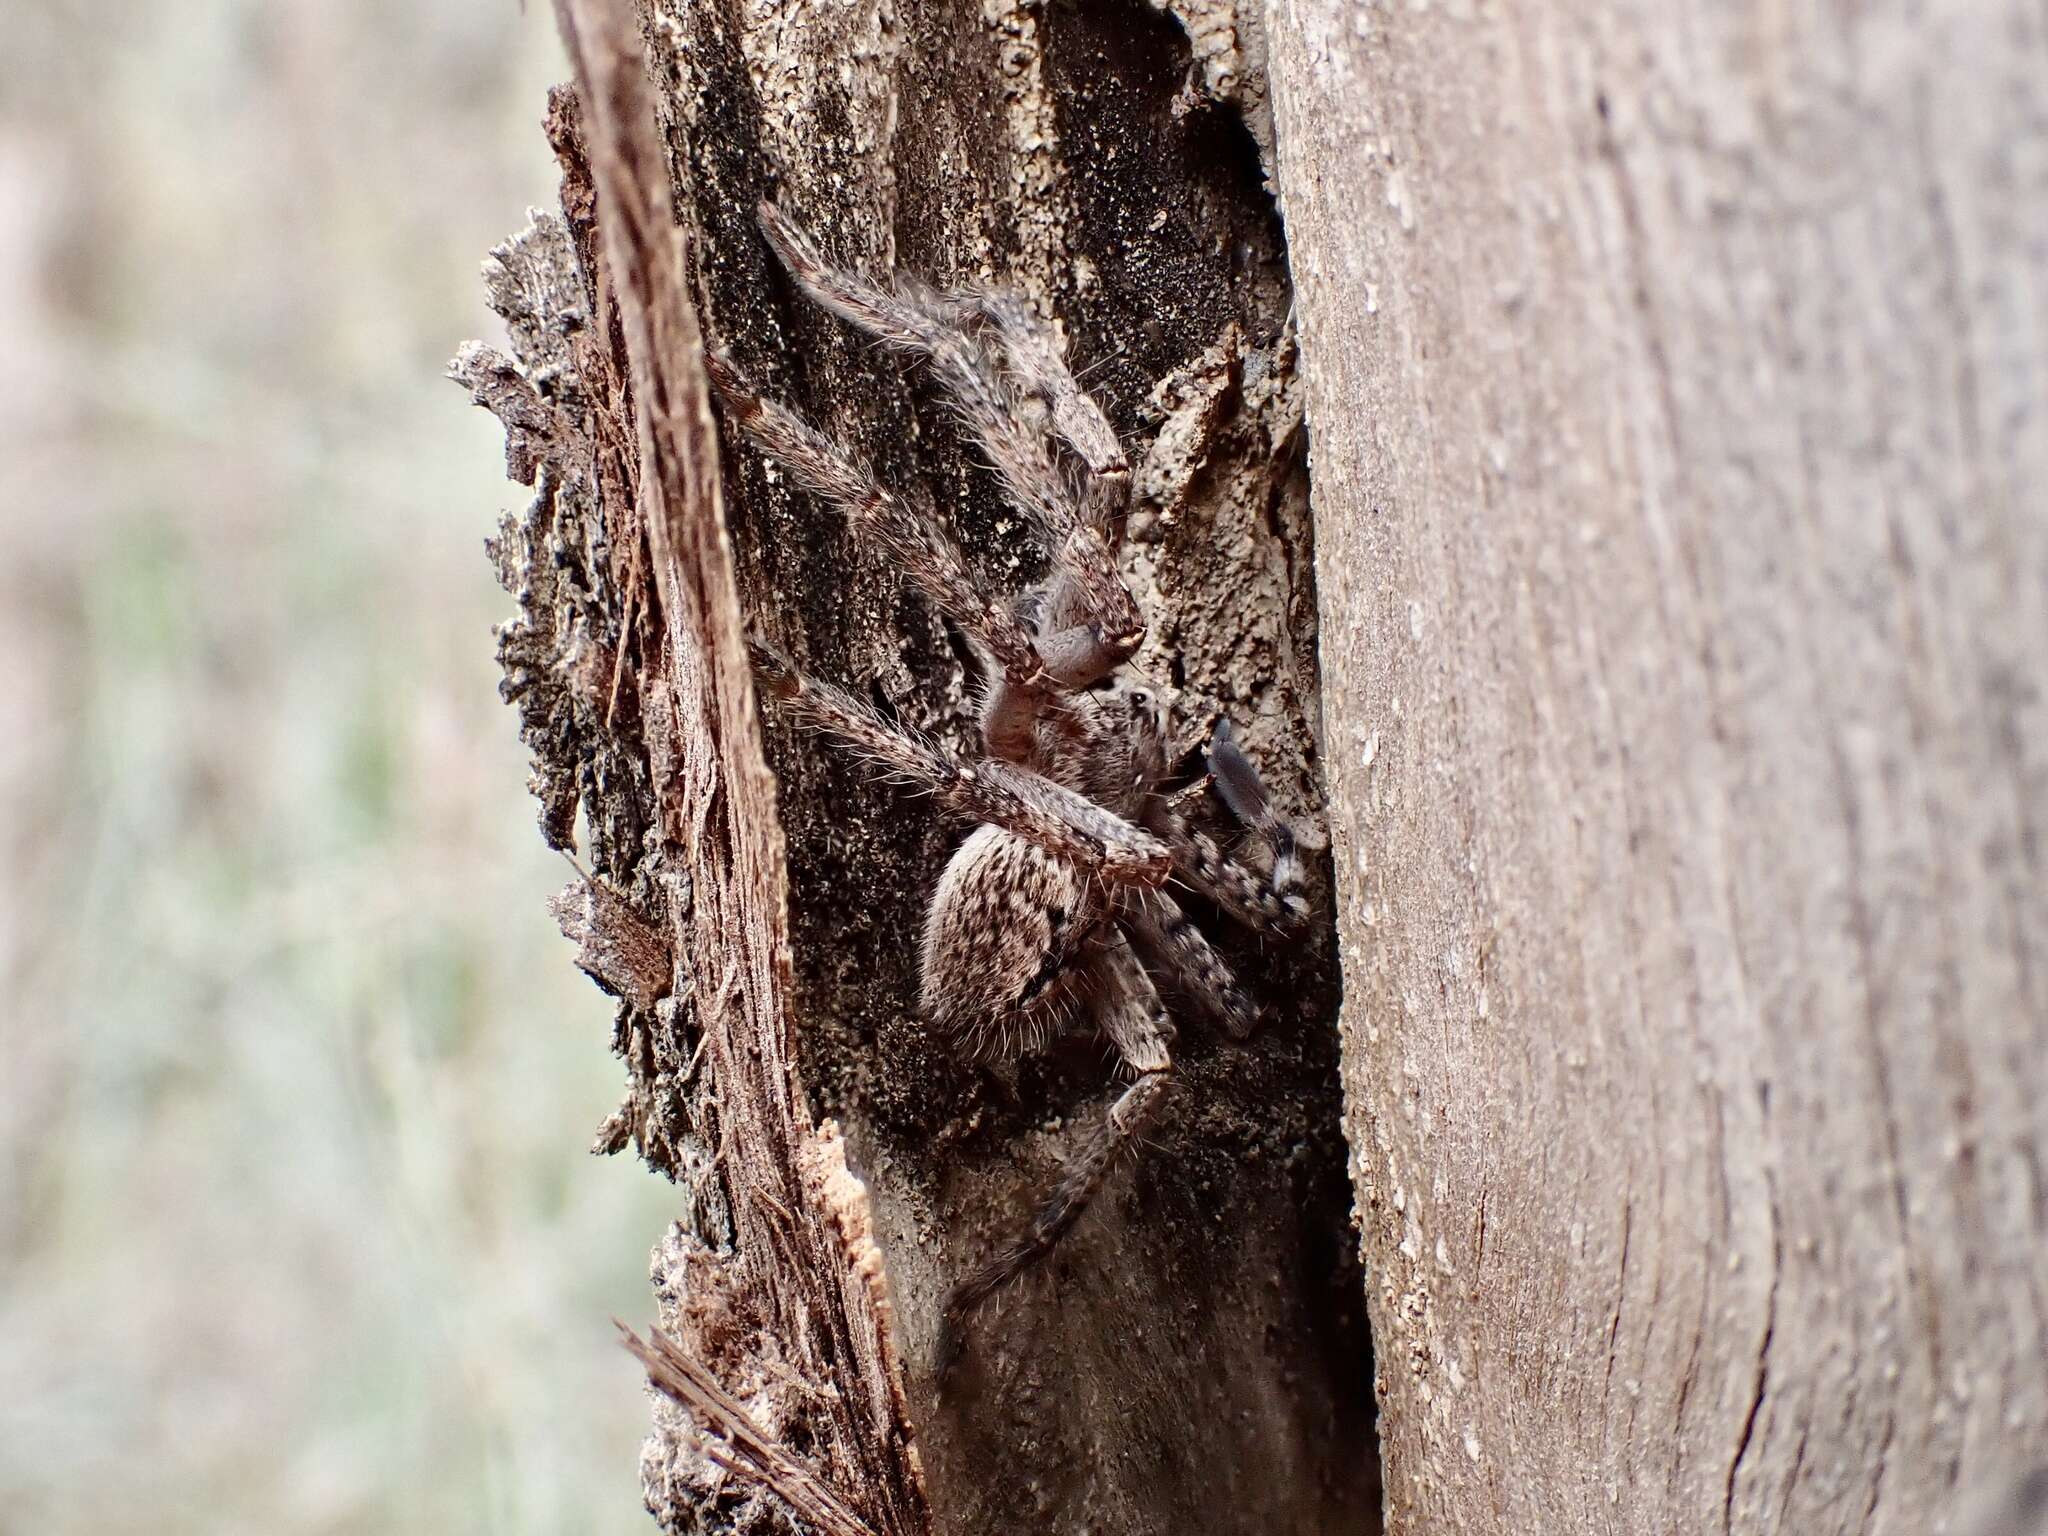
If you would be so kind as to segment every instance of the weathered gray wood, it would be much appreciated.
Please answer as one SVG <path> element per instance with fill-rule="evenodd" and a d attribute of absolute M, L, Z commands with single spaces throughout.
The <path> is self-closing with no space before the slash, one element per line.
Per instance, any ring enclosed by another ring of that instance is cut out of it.
<path fill-rule="evenodd" d="M 564 162 L 564 219 L 540 219 L 487 267 L 493 302 L 512 330 L 512 358 L 467 346 L 453 372 L 506 423 L 509 470 L 539 492 L 524 521 L 506 520 L 493 554 L 522 611 L 500 634 L 507 697 L 519 703 L 547 839 L 567 848 L 582 817 L 597 877 L 556 904 L 584 966 L 622 998 L 620 1044 L 635 1063 L 634 1085 L 603 1144 L 633 1139 L 686 1185 L 686 1215 L 662 1246 L 663 1323 L 681 1343 L 658 1336 L 642 1358 L 675 1399 L 660 1415 L 670 1434 L 642 1469 L 651 1504 L 679 1529 L 762 1527 L 792 1510 L 829 1536 L 921 1536 L 931 1525 L 867 1200 L 847 1171 L 840 1136 L 814 1120 L 797 1063 L 784 842 L 754 697 L 698 324 L 634 14 L 624 0 L 560 0 L 558 17 L 577 87 L 553 101 L 548 125 Z"/>
<path fill-rule="evenodd" d="M 705 333 L 752 376 L 867 456 L 893 486 L 929 488 L 992 581 L 1026 581 L 1040 560 L 928 389 L 795 296 L 758 237 L 753 209 L 772 194 L 841 261 L 1020 290 L 1066 326 L 1074 359 L 1141 461 L 1127 570 L 1154 624 L 1138 665 L 1183 699 L 1192 726 L 1228 709 L 1286 812 L 1319 822 L 1315 603 L 1287 269 L 1261 159 L 1257 38 L 1224 9 L 860 3 L 845 6 L 658 4 L 641 8 L 681 255 L 668 280 L 602 270 L 668 242 L 656 219 L 607 209 L 595 101 L 556 104 L 568 237 L 547 221 L 505 251 L 495 285 L 518 359 L 466 354 L 461 376 L 509 423 L 514 470 L 538 475 L 541 497 L 500 543 L 501 571 L 525 603 L 504 644 L 550 839 L 576 839 L 614 899 L 578 891 L 559 905 L 587 965 L 619 993 L 630 1090 L 601 1145 L 633 1143 L 686 1187 L 687 1214 L 654 1259 L 663 1323 L 683 1349 L 646 1355 L 701 1402 L 700 1423 L 662 1409 L 642 1468 L 652 1508 L 674 1530 L 757 1528 L 766 1507 L 707 1460 L 704 1427 L 787 1472 L 793 1499 L 902 1529 L 917 1511 L 878 1509 L 871 1491 L 909 1488 L 892 1442 L 871 1477 L 826 1394 L 874 1396 L 866 1424 L 892 1431 L 895 1357 L 937 1528 L 956 1531 L 1311 1532 L 1376 1529 L 1366 1350 L 1338 1123 L 1333 946 L 1326 932 L 1291 950 L 1213 927 L 1271 1017 L 1245 1046 L 1215 1041 L 1190 1021 L 1176 1051 L 1185 1086 L 1135 1166 L 1119 1174 L 1053 1259 L 973 1324 L 965 1365 L 941 1397 L 929 1371 L 944 1292 L 1026 1215 L 1115 1092 L 1105 1053 L 1088 1040 L 1002 1075 L 948 1061 L 914 1016 L 917 934 L 925 899 L 959 829 L 768 717 L 781 830 L 762 814 L 714 581 L 691 571 L 688 539 L 654 540 L 647 464 L 702 478 L 709 465 L 665 448 L 698 431 L 690 338 L 657 350 L 653 422 L 634 306 L 686 287 Z M 802 662 L 959 746 L 971 742 L 973 669 L 887 563 L 729 438 L 695 551 L 720 569 L 725 525 L 740 613 Z M 833 1366 L 801 1323 L 822 1272 L 828 1300 L 881 1329 L 873 1358 Z M 879 1243 L 870 1308 L 810 1236 L 820 1213 L 843 1217 L 853 1269 Z M 783 1124 L 796 1149 L 732 1142 L 731 1073 L 745 1087 L 750 1127 Z M 673 934 L 681 983 L 664 998 L 648 932 Z M 811 1167 L 843 1149 L 867 1192 Z M 725 970 L 709 922 L 738 922 Z M 775 951 L 785 883 L 789 970 Z M 767 1092 L 778 1076 L 803 1088 L 793 1106 Z"/>
<path fill-rule="evenodd" d="M 2040 847 L 2048 794 L 2048 22 L 2037 4 L 1780 8 L 1273 2 L 1269 10 L 1278 156 L 1309 385 L 1328 754 L 1344 971 L 1347 1113 L 1378 1352 L 1393 1531 L 1941 1531 L 1975 1491 L 2048 1458 L 2048 907 Z"/>

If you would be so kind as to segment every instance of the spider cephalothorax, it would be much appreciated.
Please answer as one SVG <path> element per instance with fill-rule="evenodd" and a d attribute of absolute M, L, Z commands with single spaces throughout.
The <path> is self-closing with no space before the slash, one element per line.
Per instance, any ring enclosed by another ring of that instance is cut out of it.
<path fill-rule="evenodd" d="M 948 532 L 930 513 L 888 491 L 814 427 L 759 393 L 721 356 L 709 360 L 713 386 L 741 429 L 805 490 L 831 503 L 885 549 L 976 649 L 987 678 L 980 719 L 984 756 L 968 761 L 882 717 L 843 690 L 801 675 L 766 645 L 755 653 L 762 682 L 789 714 L 830 734 L 884 772 L 932 794 L 949 810 L 980 823 L 954 854 L 934 890 L 922 950 L 922 1010 L 960 1055 L 988 1061 L 1037 1048 L 1068 1028 L 1093 1027 L 1109 1038 L 1134 1077 L 1029 1229 L 956 1288 L 946 1310 L 951 1331 L 991 1293 L 1052 1249 L 1162 1099 L 1171 1075 L 1172 1028 L 1164 998 L 1242 1037 L 1257 1011 L 1168 888 L 1179 884 L 1256 928 L 1291 929 L 1307 915 L 1294 833 L 1270 808 L 1257 774 L 1221 721 L 1206 749 L 1212 784 L 1230 811 L 1266 850 L 1258 867 L 1227 853 L 1162 794 L 1173 755 L 1168 711 L 1157 693 L 1124 667 L 1144 636 L 1144 619 L 1116 564 L 1132 477 L 1118 438 L 1067 368 L 1055 333 L 1021 302 L 994 294 L 941 292 L 901 278 L 885 289 L 825 263 L 804 234 L 765 204 L 761 224 L 784 266 L 818 304 L 927 365 L 1052 559 L 1049 579 L 1014 603 L 987 595 Z"/>

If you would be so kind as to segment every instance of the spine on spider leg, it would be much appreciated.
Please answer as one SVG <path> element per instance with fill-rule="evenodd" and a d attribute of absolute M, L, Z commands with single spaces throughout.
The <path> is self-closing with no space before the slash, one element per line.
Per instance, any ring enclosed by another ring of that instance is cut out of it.
<path fill-rule="evenodd" d="M 1114 1104 L 1029 1228 L 953 1288 L 943 1309 L 937 1354 L 938 1374 L 945 1375 L 957 1363 L 963 1348 L 967 1323 L 982 1303 L 1044 1258 L 1080 1218 L 1122 1156 L 1137 1147 L 1137 1136 L 1157 1113 L 1172 1086 L 1170 1073 L 1158 1070 L 1138 1078 Z"/>

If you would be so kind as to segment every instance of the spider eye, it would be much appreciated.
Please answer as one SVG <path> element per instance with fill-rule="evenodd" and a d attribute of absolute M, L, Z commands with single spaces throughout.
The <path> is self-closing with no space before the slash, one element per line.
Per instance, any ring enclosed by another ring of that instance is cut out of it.
<path fill-rule="evenodd" d="M 1135 707 L 1142 709 L 1150 705 L 1150 695 L 1142 690 L 1131 694 L 1131 701 Z"/>

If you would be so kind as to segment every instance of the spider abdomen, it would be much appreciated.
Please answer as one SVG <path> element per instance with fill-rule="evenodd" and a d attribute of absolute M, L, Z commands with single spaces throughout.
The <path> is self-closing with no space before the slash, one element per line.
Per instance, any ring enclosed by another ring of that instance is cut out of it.
<path fill-rule="evenodd" d="M 1006 1057 L 1039 1048 L 1063 1029 L 1076 1009 L 1072 993 L 1079 955 L 1097 938 L 1104 909 L 1099 893 L 1072 864 L 1007 830 L 984 824 L 971 833 L 951 858 L 940 879 L 927 917 L 922 958 L 922 1000 L 925 1017 L 948 1036 L 956 1052 L 972 1060 Z"/>

